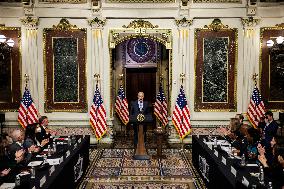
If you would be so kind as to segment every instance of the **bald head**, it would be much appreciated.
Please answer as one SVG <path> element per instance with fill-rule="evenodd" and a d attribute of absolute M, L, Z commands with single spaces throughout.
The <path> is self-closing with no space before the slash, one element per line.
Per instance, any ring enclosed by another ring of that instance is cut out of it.
<path fill-rule="evenodd" d="M 138 99 L 139 101 L 143 101 L 144 97 L 144 93 L 142 92 L 138 92 Z"/>
<path fill-rule="evenodd" d="M 24 134 L 23 130 L 17 129 L 16 129 L 11 133 L 11 137 L 14 143 L 15 142 L 19 142 L 17 141 L 22 142 L 20 141 L 24 140 Z"/>

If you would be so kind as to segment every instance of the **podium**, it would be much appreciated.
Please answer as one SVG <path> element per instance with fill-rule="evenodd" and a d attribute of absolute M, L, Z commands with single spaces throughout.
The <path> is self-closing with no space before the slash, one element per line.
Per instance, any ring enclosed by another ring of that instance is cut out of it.
<path fill-rule="evenodd" d="M 129 121 L 131 122 L 129 123 L 137 124 L 138 126 L 138 140 L 137 147 L 135 151 L 135 153 L 133 157 L 136 160 L 149 160 L 150 158 L 150 157 L 147 153 L 145 146 L 144 139 L 144 130 L 143 126 L 148 123 L 151 123 L 153 120 L 152 115 L 144 115 L 145 119 L 142 121 L 138 121 L 137 117 L 138 115 L 138 114 L 136 115 L 131 115 Z"/>

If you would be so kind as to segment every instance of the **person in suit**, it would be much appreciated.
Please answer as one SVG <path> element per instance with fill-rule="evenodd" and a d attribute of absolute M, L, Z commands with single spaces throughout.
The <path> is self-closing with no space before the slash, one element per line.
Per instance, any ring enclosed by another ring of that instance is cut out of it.
<path fill-rule="evenodd" d="M 57 133 L 57 132 L 48 128 L 48 124 L 49 122 L 47 116 L 41 116 L 39 119 L 39 125 L 36 129 L 36 139 L 41 143 L 43 140 L 48 139 L 49 139 L 51 135 L 56 135 Z"/>
<path fill-rule="evenodd" d="M 266 125 L 263 130 L 263 138 L 265 142 L 265 146 L 268 148 L 270 147 L 270 143 L 273 137 L 276 136 L 278 128 L 278 124 L 277 123 L 273 118 L 273 113 L 271 111 L 267 111 L 265 114 L 265 119 Z"/>
<path fill-rule="evenodd" d="M 147 101 L 144 101 L 144 93 L 142 92 L 138 92 L 138 99 L 136 101 L 132 101 L 131 103 L 130 116 L 137 117 L 138 114 L 141 113 L 144 115 L 150 114 L 149 113 L 149 105 Z M 138 124 L 136 123 L 133 124 L 134 134 L 134 144 L 135 148 L 137 147 L 138 139 Z M 144 142 L 146 142 L 146 134 L 147 128 L 146 124 L 143 125 L 144 137 Z"/>

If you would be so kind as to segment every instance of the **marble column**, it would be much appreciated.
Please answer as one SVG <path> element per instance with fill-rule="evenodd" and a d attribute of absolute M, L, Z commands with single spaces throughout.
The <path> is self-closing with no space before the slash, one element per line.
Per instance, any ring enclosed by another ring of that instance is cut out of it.
<path fill-rule="evenodd" d="M 242 107 L 242 112 L 247 112 L 250 99 L 254 86 L 254 82 L 252 78 L 253 74 L 256 73 L 258 74 L 259 72 L 259 34 L 257 26 L 260 20 L 252 17 L 248 17 L 250 18 L 243 18 L 241 19 L 243 26 L 244 30 L 243 47 L 243 79 L 242 94 L 243 98 Z"/>
<path fill-rule="evenodd" d="M 184 74 L 185 76 L 183 80 L 183 82 L 180 78 L 177 83 L 177 88 L 172 90 L 176 90 L 179 91 L 181 84 L 183 85 L 185 92 L 186 97 L 188 102 L 189 102 L 189 97 L 188 99 L 190 92 L 189 85 L 190 77 L 189 79 L 190 59 L 190 41 L 189 39 L 190 31 L 189 27 L 191 26 L 193 20 L 185 18 L 175 20 L 179 33 L 178 44 L 178 54 L 179 60 L 180 74 Z M 182 143 L 186 144 L 191 142 L 191 135 L 186 136 L 183 140 L 181 140 L 178 134 L 176 129 L 170 120 L 169 127 L 169 137 L 168 139 L 169 143 Z M 177 96 L 172 98 L 176 101 Z M 180 76 L 179 74 L 178 77 Z M 178 96 L 178 91 L 177 94 Z"/>
<path fill-rule="evenodd" d="M 34 102 L 38 110 L 39 110 L 39 96 L 38 63 L 38 32 L 37 28 L 39 21 L 40 20 L 36 17 L 32 17 L 28 16 L 29 17 L 24 17 L 20 19 L 21 22 L 23 26 L 22 29 L 22 74 L 21 72 L 22 78 L 22 88 L 21 88 L 23 93 L 25 86 L 25 78 L 23 77 L 26 73 L 29 77 L 28 88 L 29 89 Z"/>
<path fill-rule="evenodd" d="M 88 20 L 89 24 L 91 27 L 91 69 L 90 71 L 91 75 L 98 74 L 100 74 L 100 78 L 103 78 L 104 68 L 103 63 L 104 65 L 103 39 L 103 31 L 106 21 L 98 18 L 97 16 L 96 18 Z M 107 120 L 108 127 L 108 131 L 107 132 L 100 141 L 100 143 L 112 143 L 113 139 L 113 127 L 112 122 Z M 99 79 L 99 86 L 104 102 L 105 103 L 107 99 L 105 98 L 104 97 L 104 93 L 101 79 Z M 95 91 L 95 86 L 96 84 L 94 79 L 92 79 L 92 91 Z M 92 138 L 91 136 L 91 140 L 95 143 L 99 142 L 94 138 L 95 136 L 94 134 Z M 92 97 L 93 99 L 93 95 L 92 93 Z"/>

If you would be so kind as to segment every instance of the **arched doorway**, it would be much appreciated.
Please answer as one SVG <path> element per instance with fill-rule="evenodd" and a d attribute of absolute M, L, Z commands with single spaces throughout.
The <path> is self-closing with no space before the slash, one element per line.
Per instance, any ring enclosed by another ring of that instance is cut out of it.
<path fill-rule="evenodd" d="M 109 43 L 111 58 L 112 77 L 111 86 L 112 84 L 111 92 L 113 101 L 112 102 L 112 114 L 116 120 L 113 107 L 119 86 L 123 84 L 127 98 L 129 102 L 137 99 L 137 93 L 142 90 L 145 94 L 145 99 L 153 104 L 154 104 L 158 88 L 161 81 L 163 87 L 169 104 L 170 104 L 171 82 L 171 30 L 169 29 L 158 29 L 149 22 L 139 20 L 131 22 L 125 29 L 118 29 L 110 30 L 110 39 Z M 120 130 L 121 128 L 114 123 L 114 130 Z"/>

